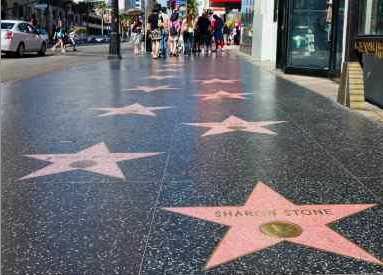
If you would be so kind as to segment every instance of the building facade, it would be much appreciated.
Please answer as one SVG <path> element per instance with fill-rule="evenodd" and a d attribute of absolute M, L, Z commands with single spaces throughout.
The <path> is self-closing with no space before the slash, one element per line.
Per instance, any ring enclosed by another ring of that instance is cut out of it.
<path fill-rule="evenodd" d="M 365 99 L 376 105 L 383 107 L 383 21 L 383 0 L 348 0 L 346 27 L 345 60 L 347 62 L 359 62 L 363 69 L 364 89 Z"/>
<path fill-rule="evenodd" d="M 335 77 L 339 77 L 350 62 L 359 62 L 363 75 L 365 99 L 379 106 L 383 106 L 383 54 L 383 0 L 258 0 L 254 2 L 246 0 L 242 9 L 243 25 L 243 30 L 241 50 L 261 61 L 269 61 L 275 63 L 276 67 L 287 73 L 293 73 Z"/>
<path fill-rule="evenodd" d="M 286 72 L 293 72 L 324 75 L 339 74 L 341 69 L 343 45 L 343 37 L 345 10 L 345 0 L 260 0 L 254 2 L 252 7 L 248 6 L 245 12 L 248 27 L 244 31 L 243 40 L 246 39 L 246 34 L 249 33 L 247 41 L 243 41 L 245 45 L 244 50 L 259 60 L 269 60 L 276 63 L 277 67 L 282 69 Z"/>
<path fill-rule="evenodd" d="M 102 1 L 84 1 L 62 0 L 1 0 L 1 11 L 2 19 L 13 19 L 30 21 L 33 15 L 37 19 L 38 27 L 45 29 L 52 35 L 57 25 L 60 19 L 68 30 L 75 27 L 81 27 L 87 29 L 88 34 L 101 34 L 101 16 L 95 12 L 97 5 Z M 103 21 L 108 22 L 107 17 Z"/>

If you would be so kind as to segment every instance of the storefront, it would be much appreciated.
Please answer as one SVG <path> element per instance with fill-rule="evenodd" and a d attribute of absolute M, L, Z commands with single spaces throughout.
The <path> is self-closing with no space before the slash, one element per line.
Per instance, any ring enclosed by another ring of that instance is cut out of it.
<path fill-rule="evenodd" d="M 277 67 L 288 73 L 297 73 L 319 75 L 339 75 L 341 69 L 343 42 L 343 32 L 344 20 L 345 0 L 280 0 L 275 2 L 275 13 L 274 17 L 278 24 L 277 41 L 277 52 L 276 63 Z"/>
<path fill-rule="evenodd" d="M 348 27 L 348 43 L 348 47 L 346 55 L 346 61 L 353 62 L 358 61 L 362 64 L 364 76 L 365 99 L 379 106 L 383 107 L 383 22 L 383 0 L 349 0 Z"/>
<path fill-rule="evenodd" d="M 241 51 L 242 51 L 248 54 L 251 54 L 253 38 L 253 26 L 254 10 L 255 0 L 243 0 L 242 2 L 241 13 L 242 33 L 241 44 Z"/>

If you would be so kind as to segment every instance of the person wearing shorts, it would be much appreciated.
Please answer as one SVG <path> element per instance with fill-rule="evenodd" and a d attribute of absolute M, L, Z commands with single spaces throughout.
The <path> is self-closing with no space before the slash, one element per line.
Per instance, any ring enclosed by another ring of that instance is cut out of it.
<path fill-rule="evenodd" d="M 178 12 L 176 9 L 171 16 L 170 21 L 169 31 L 170 37 L 169 35 L 170 49 L 170 55 L 176 56 L 178 55 L 177 48 L 177 44 L 180 36 L 181 26 L 181 25 Z"/>
<path fill-rule="evenodd" d="M 156 6 L 151 13 L 148 18 L 148 27 L 150 31 L 150 33 L 152 44 L 152 57 L 153 59 L 157 59 L 159 57 L 159 53 L 161 37 L 161 33 L 159 25 L 159 8 L 160 7 Z"/>
<path fill-rule="evenodd" d="M 134 23 L 132 29 L 133 39 L 134 49 L 134 53 L 137 55 L 141 55 L 139 54 L 143 53 L 142 44 L 143 36 L 142 23 L 140 19 L 138 18 L 137 18 Z"/>

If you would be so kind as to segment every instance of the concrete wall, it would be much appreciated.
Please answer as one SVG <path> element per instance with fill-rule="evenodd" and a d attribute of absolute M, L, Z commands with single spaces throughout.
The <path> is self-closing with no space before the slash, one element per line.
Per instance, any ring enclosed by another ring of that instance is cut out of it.
<path fill-rule="evenodd" d="M 276 61 L 277 31 L 277 22 L 273 22 L 274 14 L 274 0 L 257 0 L 255 4 L 253 24 L 253 35 L 252 52 L 252 56 L 259 60 L 266 61 Z"/>

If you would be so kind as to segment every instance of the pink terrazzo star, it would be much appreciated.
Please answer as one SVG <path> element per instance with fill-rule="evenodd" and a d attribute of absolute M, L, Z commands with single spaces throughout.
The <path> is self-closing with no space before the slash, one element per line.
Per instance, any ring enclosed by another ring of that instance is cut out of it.
<path fill-rule="evenodd" d="M 184 67 L 184 64 L 180 64 L 177 63 L 173 64 L 168 64 L 162 66 L 165 68 L 177 68 Z"/>
<path fill-rule="evenodd" d="M 264 127 L 264 126 L 282 123 L 286 121 L 267 121 L 249 122 L 241 119 L 235 116 L 231 116 L 222 122 L 197 123 L 183 123 L 186 125 L 210 128 L 210 130 L 203 134 L 202 137 L 207 136 L 216 135 L 233 132 L 240 131 L 254 133 L 258 133 L 272 135 L 276 135 L 276 133 Z"/>
<path fill-rule="evenodd" d="M 138 86 L 134 88 L 125 89 L 124 91 L 140 91 L 148 93 L 152 92 L 163 91 L 174 90 L 178 90 L 178 88 L 169 87 L 169 85 L 164 85 L 160 86 Z"/>
<path fill-rule="evenodd" d="M 360 204 L 298 205 L 291 202 L 261 182 L 259 182 L 245 204 L 241 206 L 201 207 L 187 207 L 165 208 L 165 210 L 200 219 L 209 221 L 230 227 L 225 236 L 218 245 L 207 263 L 206 268 L 209 269 L 234 260 L 238 258 L 267 248 L 285 241 L 358 259 L 377 264 L 383 264 L 382 262 L 335 231 L 329 228 L 328 225 L 340 219 L 354 214 L 375 206 L 375 204 Z M 279 237 L 275 235 L 269 235 L 270 231 L 265 231 L 266 226 L 271 232 L 283 234 L 287 232 L 279 232 L 278 224 L 283 223 L 300 229 L 288 237 Z"/>
<path fill-rule="evenodd" d="M 202 100 L 205 101 L 212 100 L 231 99 L 237 99 L 242 100 L 246 99 L 245 95 L 249 95 L 252 93 L 233 93 L 227 92 L 223 90 L 219 90 L 219 91 L 215 93 L 208 94 L 194 95 L 197 97 L 202 97 Z"/>
<path fill-rule="evenodd" d="M 47 154 L 25 155 L 28 157 L 49 162 L 51 162 L 51 164 L 26 176 L 22 177 L 21 180 L 44 176 L 70 171 L 79 170 L 87 171 L 109 176 L 118 178 L 125 179 L 124 175 L 117 164 L 117 162 L 154 156 L 162 154 L 158 152 L 142 153 L 111 153 L 104 143 L 99 143 L 73 154 Z"/>
<path fill-rule="evenodd" d="M 164 73 L 165 72 L 179 72 L 180 70 L 181 69 L 171 68 L 166 68 L 164 69 L 157 69 L 156 72 Z"/>
<path fill-rule="evenodd" d="M 106 111 L 106 113 L 98 115 L 101 117 L 119 115 L 127 115 L 131 114 L 140 115 L 152 116 L 156 116 L 156 113 L 153 111 L 160 110 L 168 109 L 173 108 L 169 106 L 157 107 L 146 107 L 140 104 L 136 103 L 131 105 L 123 107 L 119 107 L 111 108 L 113 107 L 105 108 L 92 108 L 93 110 Z"/>
<path fill-rule="evenodd" d="M 234 80 L 224 79 L 212 78 L 214 79 L 204 80 L 195 80 L 199 82 L 200 82 L 205 85 L 212 84 L 233 84 L 239 82 L 239 80 Z"/>
<path fill-rule="evenodd" d="M 160 80 L 171 79 L 175 77 L 172 75 L 163 76 L 153 75 L 154 76 L 149 76 L 148 79 L 155 80 Z"/>

